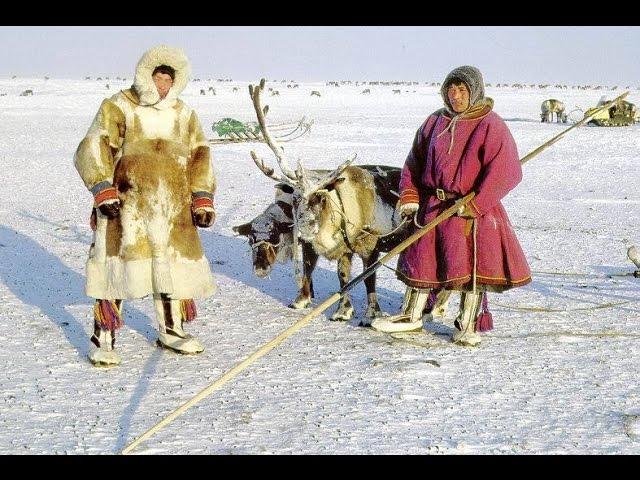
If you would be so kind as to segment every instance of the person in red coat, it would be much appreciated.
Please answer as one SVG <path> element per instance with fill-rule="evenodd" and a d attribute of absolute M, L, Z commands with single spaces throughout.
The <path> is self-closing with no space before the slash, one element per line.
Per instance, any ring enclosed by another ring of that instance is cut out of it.
<path fill-rule="evenodd" d="M 417 226 L 423 226 L 452 205 L 458 199 L 472 192 L 476 194 L 473 200 L 460 208 L 457 214 L 444 221 L 405 250 L 399 257 L 397 275 L 407 286 L 401 314 L 374 320 L 371 327 L 386 332 L 419 330 L 423 327 L 421 317 L 431 289 L 460 290 L 461 294 L 460 312 L 455 322 L 454 343 L 476 346 L 481 340 L 477 332 L 492 328 L 491 318 L 486 308 L 486 291 L 499 292 L 529 284 L 532 273 L 501 201 L 522 179 L 522 170 L 515 142 L 505 122 L 493 110 L 493 100 L 485 96 L 482 73 L 474 66 L 461 66 L 449 72 L 440 90 L 446 107 L 431 114 L 418 130 L 402 172 L 398 207 L 403 217 L 413 219 Z"/>

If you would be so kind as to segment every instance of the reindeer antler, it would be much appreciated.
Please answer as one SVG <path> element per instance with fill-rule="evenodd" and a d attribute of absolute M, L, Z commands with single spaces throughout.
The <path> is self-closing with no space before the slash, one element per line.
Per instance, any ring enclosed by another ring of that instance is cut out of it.
<path fill-rule="evenodd" d="M 298 184 L 300 180 L 289 166 L 284 157 L 284 149 L 274 141 L 268 130 L 265 117 L 268 112 L 268 106 L 262 107 L 260 97 L 261 93 L 264 89 L 266 79 L 262 78 L 258 87 L 254 87 L 253 85 L 249 85 L 249 92 L 252 99 L 258 122 L 265 141 L 276 157 L 278 165 L 285 176 L 289 179 L 286 183 L 293 183 Z M 273 169 L 266 168 L 263 161 L 258 162 L 256 154 L 252 151 L 252 157 L 260 169 L 269 177 L 275 179 L 273 175 Z M 272 173 L 267 174 L 263 167 Z"/>
<path fill-rule="evenodd" d="M 262 132 L 265 142 L 274 154 L 278 164 L 284 176 L 279 176 L 275 175 L 274 170 L 266 165 L 252 150 L 251 155 L 254 162 L 261 171 L 267 176 L 279 182 L 285 183 L 302 190 L 304 197 L 308 199 L 312 194 L 324 188 L 336 180 L 339 176 L 356 158 L 357 154 L 343 163 L 316 184 L 311 183 L 301 160 L 298 160 L 297 167 L 295 171 L 291 169 L 284 156 L 284 150 L 271 135 L 267 127 L 265 117 L 268 112 L 268 105 L 262 108 L 260 96 L 265 86 L 265 80 L 264 77 L 256 88 L 254 85 L 249 85 L 249 92 L 252 99 L 259 126 Z M 304 125 L 301 120 L 300 125 Z"/>
<path fill-rule="evenodd" d="M 252 158 L 254 162 L 261 171 L 268 177 L 278 182 L 285 183 L 295 188 L 299 185 L 291 181 L 288 177 L 275 175 L 274 169 L 265 165 L 264 161 L 257 156 L 254 151 L 250 152 Z"/>
<path fill-rule="evenodd" d="M 352 158 L 348 159 L 339 166 L 316 184 L 308 187 L 304 189 L 304 197 L 308 199 L 311 195 L 320 190 L 324 188 L 336 180 L 343 172 L 356 158 L 358 154 L 354 154 Z"/>

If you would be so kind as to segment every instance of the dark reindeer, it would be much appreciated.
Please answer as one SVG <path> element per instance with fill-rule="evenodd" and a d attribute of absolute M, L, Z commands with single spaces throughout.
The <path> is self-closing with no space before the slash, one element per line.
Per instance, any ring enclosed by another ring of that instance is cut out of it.
<path fill-rule="evenodd" d="M 267 271 L 264 266 L 272 259 L 271 265 L 277 260 L 278 252 L 266 244 L 276 242 L 279 248 L 283 247 L 282 241 L 288 238 L 293 243 L 299 239 L 302 247 L 303 263 L 303 277 L 299 294 L 290 307 L 295 308 L 304 308 L 310 305 L 313 292 L 311 276 L 319 256 L 338 261 L 338 274 L 341 287 L 349 281 L 353 254 L 361 257 L 365 269 L 377 261 L 381 252 L 388 251 L 399 243 L 406 236 L 407 232 L 395 211 L 395 207 L 401 170 L 397 167 L 379 166 L 349 166 L 355 157 L 345 162 L 333 171 L 322 171 L 306 170 L 300 160 L 295 171 L 289 167 L 282 149 L 268 132 L 264 117 L 269 107 L 261 108 L 260 94 L 264 88 L 264 80 L 258 87 L 249 86 L 258 120 L 266 143 L 274 154 L 283 175 L 278 175 L 251 151 L 251 156 L 258 167 L 266 176 L 277 181 L 280 189 L 286 188 L 290 192 L 292 205 L 290 216 L 292 220 L 291 236 L 287 237 L 288 227 L 274 220 L 272 204 L 250 223 L 233 228 L 236 233 L 248 235 L 254 254 L 254 272 L 257 264 L 261 273 Z M 365 280 L 368 304 L 366 317 L 373 318 L 382 315 L 375 290 L 375 273 Z M 331 320 L 350 320 L 355 312 L 349 296 L 345 293 L 337 310 L 332 316 Z M 265 221 L 272 223 L 270 239 L 261 243 L 263 257 L 259 260 L 260 250 L 252 247 L 258 240 L 256 226 Z M 280 205 L 279 209 L 284 212 L 286 208 Z"/>
<path fill-rule="evenodd" d="M 284 263 L 293 258 L 293 218 L 292 214 L 293 196 L 293 188 L 286 184 L 280 183 L 276 185 L 275 201 L 251 221 L 231 228 L 235 234 L 247 237 L 252 251 L 252 261 L 254 274 L 261 278 L 267 277 L 276 263 Z"/>

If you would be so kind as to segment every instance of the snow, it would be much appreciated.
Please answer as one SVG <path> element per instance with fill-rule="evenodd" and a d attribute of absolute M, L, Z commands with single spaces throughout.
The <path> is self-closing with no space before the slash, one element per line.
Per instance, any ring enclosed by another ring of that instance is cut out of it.
<path fill-rule="evenodd" d="M 463 348 L 449 343 L 458 297 L 453 295 L 447 319 L 428 326 L 429 333 L 396 338 L 357 326 L 359 318 L 347 323 L 328 321 L 335 306 L 136 448 L 136 454 L 349 454 L 640 454 L 638 368 L 640 360 L 639 279 L 615 275 L 635 270 L 625 255 L 629 246 L 640 243 L 636 164 L 640 147 L 639 125 L 617 128 L 580 127 L 525 165 L 523 182 L 503 201 L 535 275 L 531 285 L 488 297 L 495 325 L 478 348 Z M 125 446 L 308 312 L 285 307 L 297 296 L 291 264 L 277 265 L 268 280 L 252 274 L 250 248 L 230 228 L 254 218 L 274 199 L 273 182 L 257 170 L 248 154 L 252 148 L 271 165 L 274 158 L 264 144 L 214 146 L 213 155 L 219 186 L 216 197 L 217 221 L 213 228 L 199 233 L 220 288 L 216 296 L 198 303 L 199 318 L 187 327 L 207 348 L 200 356 L 184 357 L 157 348 L 152 299 L 125 302 L 125 325 L 116 339 L 123 362 L 117 369 L 95 369 L 88 361 L 92 300 L 84 295 L 84 266 L 91 238 L 88 220 L 92 200 L 72 165 L 72 156 L 104 97 L 130 85 L 127 81 L 0 79 L 0 133 L 0 164 L 6 188 L 0 190 L 0 387 L 3 408 L 0 417 L 0 454 L 119 453 Z M 419 124 L 441 104 L 437 88 L 422 84 L 403 87 L 400 95 L 391 93 L 396 86 L 369 86 L 371 95 L 360 95 L 364 86 L 309 83 L 291 90 L 269 82 L 281 96 L 264 96 L 272 123 L 295 120 L 304 115 L 315 121 L 309 135 L 285 146 L 292 163 L 301 157 L 308 168 L 331 168 L 357 152 L 356 164 L 402 165 Z M 514 135 L 521 157 L 568 126 L 539 123 L 540 103 L 547 98 L 559 98 L 570 109 L 594 106 L 603 92 L 592 90 L 487 88 L 487 92 Z M 196 109 L 208 136 L 211 123 L 225 117 L 255 120 L 245 82 L 220 83 L 191 82 L 182 98 Z M 378 290 L 382 309 L 395 313 L 400 307 L 404 289 L 391 270 L 378 270 Z M 337 290 L 336 264 L 321 260 L 314 276 L 317 305 Z M 353 291 L 357 317 L 363 316 L 367 304 L 363 285 Z M 216 87 L 217 96 L 198 94 L 201 88 Z M 638 92 L 633 89 L 628 100 L 638 104 Z M 34 89 L 34 96 L 18 96 L 25 89 Z M 360 272 L 360 261 L 354 261 L 353 275 Z M 322 97 L 310 97 L 310 90 L 320 90 Z"/>

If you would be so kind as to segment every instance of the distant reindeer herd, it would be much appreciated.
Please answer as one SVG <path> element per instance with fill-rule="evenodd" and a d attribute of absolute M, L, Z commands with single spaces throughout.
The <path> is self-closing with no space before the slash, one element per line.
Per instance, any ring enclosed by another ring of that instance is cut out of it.
<path fill-rule="evenodd" d="M 409 89 L 405 87 L 421 85 L 416 81 L 371 81 L 333 80 L 325 82 L 326 87 L 338 88 L 346 86 L 357 87 L 359 94 L 375 96 L 385 93 L 393 95 L 410 94 L 417 94 L 415 89 Z M 574 85 L 542 83 L 490 83 L 486 82 L 484 87 L 491 88 L 532 89 L 542 90 L 546 89 L 563 90 L 572 89 L 600 91 L 604 90 L 615 91 L 619 89 L 618 85 L 609 86 L 603 85 Z M 555 98 L 550 98 L 542 102 L 540 109 L 540 118 L 542 123 L 567 123 L 571 112 L 567 112 L 563 102 Z M 201 96 L 210 95 L 214 96 L 226 93 L 238 93 L 241 89 L 236 85 L 232 85 L 228 88 L 216 88 L 209 86 L 197 90 Z M 272 84 L 285 84 L 288 90 L 300 89 L 301 84 L 291 79 L 272 80 Z M 309 89 L 305 91 L 308 96 L 322 98 L 326 93 L 320 89 Z M 85 76 L 83 80 L 103 82 L 114 77 L 104 76 Z M 268 90 L 271 97 L 280 97 L 283 91 L 277 88 L 269 87 Z M 215 79 L 207 78 L 207 82 L 229 83 L 234 81 L 230 78 L 219 78 Z M 18 96 L 34 96 L 34 88 L 29 88 L 21 91 Z M 438 89 L 442 85 L 438 82 L 431 82 L 425 81 L 422 85 Z M 117 76 L 113 81 L 126 82 L 126 77 Z M 194 78 L 192 82 L 203 82 L 202 78 Z M 109 90 L 112 86 L 107 82 L 104 86 Z M 6 92 L 0 92 L 0 97 L 8 96 Z M 43 77 L 46 82 L 51 76 L 47 75 Z M 633 88 L 628 85 L 623 88 L 627 90 Z M 11 79 L 16 79 L 17 75 L 13 75 Z M 636 116 L 635 121 L 640 121 Z M 633 115 L 637 115 L 634 109 Z M 636 88 L 640 90 L 640 86 Z"/>

